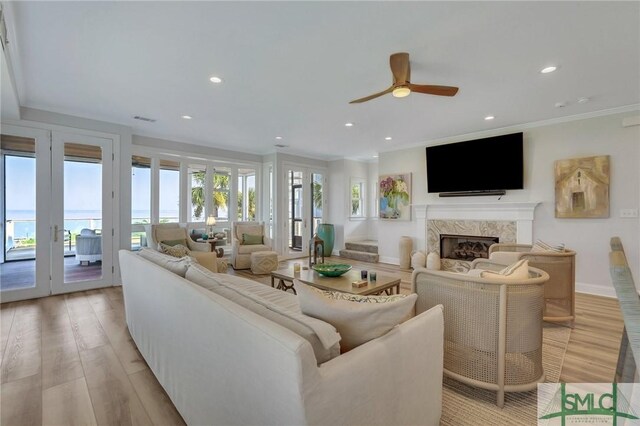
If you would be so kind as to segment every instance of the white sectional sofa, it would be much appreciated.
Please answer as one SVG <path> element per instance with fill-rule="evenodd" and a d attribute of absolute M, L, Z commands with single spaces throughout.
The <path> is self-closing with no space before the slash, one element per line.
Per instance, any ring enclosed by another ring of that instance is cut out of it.
<path fill-rule="evenodd" d="M 127 324 L 134 340 L 149 366 L 187 423 L 194 425 L 419 425 L 438 425 L 441 413 L 443 358 L 443 316 L 440 305 L 422 313 L 397 326 L 386 334 L 319 365 L 310 341 L 283 326 L 220 295 L 167 270 L 129 251 L 120 250 L 120 259 Z M 246 279 L 219 274 L 243 291 L 252 292 L 257 297 L 299 311 L 296 296 Z"/>

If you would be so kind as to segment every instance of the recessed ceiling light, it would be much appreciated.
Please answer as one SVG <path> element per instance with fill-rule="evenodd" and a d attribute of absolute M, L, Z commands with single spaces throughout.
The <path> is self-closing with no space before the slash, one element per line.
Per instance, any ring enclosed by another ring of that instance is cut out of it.
<path fill-rule="evenodd" d="M 283 139 L 282 136 L 276 136 L 275 139 L 278 140 L 282 140 Z"/>
<path fill-rule="evenodd" d="M 392 137 L 388 136 L 386 137 L 385 138 L 386 141 L 391 141 L 392 139 Z"/>
<path fill-rule="evenodd" d="M 558 68 L 555 66 L 549 66 L 544 68 L 540 71 L 540 72 L 544 74 L 553 72 Z"/>
<path fill-rule="evenodd" d="M 282 144 L 275 144 L 274 146 L 278 148 L 284 148 L 288 147 L 288 145 Z"/>
<path fill-rule="evenodd" d="M 377 158 L 380 156 L 376 155 L 373 155 L 372 159 L 373 158 Z"/>
<path fill-rule="evenodd" d="M 583 104 L 588 102 L 591 100 L 587 97 L 582 97 L 577 100 L 578 103 Z"/>
<path fill-rule="evenodd" d="M 348 127 L 353 127 L 354 125 L 354 123 L 350 122 L 345 123 L 345 126 Z"/>
<path fill-rule="evenodd" d="M 496 117 L 489 115 L 491 116 L 486 116 L 484 119 L 484 120 L 489 121 L 494 119 Z"/>
<path fill-rule="evenodd" d="M 190 120 L 194 117 L 187 115 L 183 115 L 180 117 L 186 120 Z"/>
<path fill-rule="evenodd" d="M 221 77 L 213 76 L 209 78 L 212 83 L 221 83 L 222 81 Z"/>

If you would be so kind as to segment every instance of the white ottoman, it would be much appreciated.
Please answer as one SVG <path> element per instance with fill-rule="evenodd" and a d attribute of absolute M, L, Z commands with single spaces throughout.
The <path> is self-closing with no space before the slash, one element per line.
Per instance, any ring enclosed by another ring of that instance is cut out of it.
<path fill-rule="evenodd" d="M 251 270 L 253 274 L 267 274 L 277 269 L 278 267 L 278 256 L 276 252 L 272 251 L 261 251 L 257 252 L 251 253 Z"/>

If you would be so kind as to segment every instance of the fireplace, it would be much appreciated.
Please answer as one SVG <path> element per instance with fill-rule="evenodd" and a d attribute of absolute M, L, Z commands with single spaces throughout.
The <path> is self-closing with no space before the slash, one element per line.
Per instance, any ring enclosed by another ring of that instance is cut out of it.
<path fill-rule="evenodd" d="M 466 235 L 440 234 L 440 258 L 445 259 L 472 261 L 478 258 L 488 258 L 488 250 L 491 245 L 499 242 L 499 237 L 494 237 Z"/>

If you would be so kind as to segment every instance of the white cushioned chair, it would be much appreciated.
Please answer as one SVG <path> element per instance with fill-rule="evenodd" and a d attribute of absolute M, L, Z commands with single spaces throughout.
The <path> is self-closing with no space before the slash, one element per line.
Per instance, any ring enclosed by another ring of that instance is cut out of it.
<path fill-rule="evenodd" d="M 264 222 L 248 221 L 250 222 L 233 222 L 232 227 L 232 248 L 231 263 L 234 269 L 247 269 L 251 268 L 251 253 L 262 251 L 271 251 L 271 240 L 265 235 L 264 228 L 265 230 Z M 247 234 L 256 237 L 262 237 L 262 244 L 243 244 L 243 234 Z"/>
<path fill-rule="evenodd" d="M 153 249 L 159 251 L 159 243 L 166 241 L 170 241 L 185 240 L 187 248 L 191 251 L 191 256 L 195 258 L 201 265 L 213 272 L 226 272 L 226 262 L 217 258 L 217 254 L 211 251 L 210 244 L 205 242 L 196 242 L 191 239 L 186 228 L 177 223 L 167 223 L 165 224 L 157 224 L 145 225 L 148 247 Z"/>
<path fill-rule="evenodd" d="M 80 234 L 76 236 L 76 258 L 81 265 L 83 262 L 87 262 L 87 267 L 90 262 L 102 261 L 102 245 L 101 235 L 97 234 L 95 230 L 85 228 L 81 230 Z"/>

